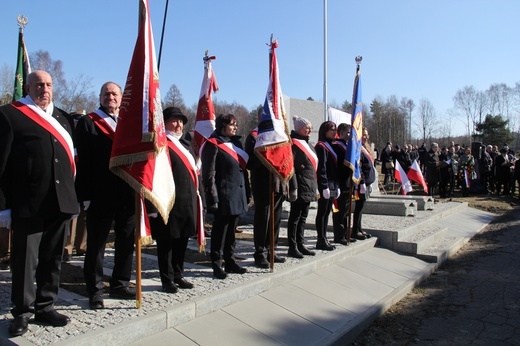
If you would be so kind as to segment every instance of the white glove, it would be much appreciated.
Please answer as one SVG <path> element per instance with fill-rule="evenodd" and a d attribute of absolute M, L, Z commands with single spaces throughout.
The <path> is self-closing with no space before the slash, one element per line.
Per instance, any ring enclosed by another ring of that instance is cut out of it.
<path fill-rule="evenodd" d="M 11 209 L 8 209 L 0 211 L 0 227 L 6 228 L 9 229 L 11 228 Z"/>
<path fill-rule="evenodd" d="M 363 182 L 360 186 L 360 192 L 361 194 L 365 194 L 366 192 L 366 186 Z"/>
<path fill-rule="evenodd" d="M 338 187 L 337 192 L 336 198 L 337 197 L 338 199 L 341 195 L 341 191 Z"/>
<path fill-rule="evenodd" d="M 83 201 L 83 208 L 85 211 L 88 210 L 89 207 L 91 202 L 90 200 L 86 201 Z"/>
<path fill-rule="evenodd" d="M 330 197 L 330 189 L 328 188 L 324 190 L 323 189 L 322 197 L 325 199 L 329 199 Z"/>
<path fill-rule="evenodd" d="M 148 213 L 148 217 L 151 218 L 156 218 L 158 217 L 158 213 Z"/>

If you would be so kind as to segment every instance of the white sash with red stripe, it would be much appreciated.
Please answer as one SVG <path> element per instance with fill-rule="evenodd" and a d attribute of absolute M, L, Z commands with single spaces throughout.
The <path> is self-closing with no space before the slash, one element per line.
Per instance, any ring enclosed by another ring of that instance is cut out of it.
<path fill-rule="evenodd" d="M 40 107 L 36 106 L 30 97 L 26 97 L 22 98 L 12 104 L 15 108 L 39 125 L 55 137 L 65 150 L 68 156 L 74 177 L 76 173 L 76 168 L 74 158 L 74 148 L 72 139 L 70 135 L 66 130 L 55 118 L 43 111 Z"/>
<path fill-rule="evenodd" d="M 195 159 L 191 153 L 182 145 L 178 139 L 171 135 L 167 135 L 168 140 L 167 142 L 168 146 L 181 160 L 186 168 L 189 172 L 194 186 L 197 194 L 197 207 L 196 228 L 197 232 L 198 240 L 199 251 L 204 251 L 205 243 L 205 237 L 203 215 L 203 205 L 201 197 L 199 193 L 199 182 L 198 178 L 199 172 Z M 174 174 L 175 177 L 175 171 Z"/>
<path fill-rule="evenodd" d="M 317 171 L 318 162 L 318 158 L 315 152 L 312 150 L 307 141 L 299 139 L 293 138 L 292 140 L 294 145 L 300 149 L 307 157 L 311 163 L 314 168 L 315 171 Z"/>
<path fill-rule="evenodd" d="M 247 162 L 249 158 L 249 156 L 245 151 L 238 147 L 233 144 L 234 143 L 228 142 L 226 143 L 216 138 L 210 138 L 205 142 L 210 142 L 225 152 L 237 161 L 242 169 L 246 169 Z"/>
<path fill-rule="evenodd" d="M 99 129 L 113 141 L 117 124 L 113 118 L 100 109 L 93 112 L 88 114 L 88 115 Z"/>

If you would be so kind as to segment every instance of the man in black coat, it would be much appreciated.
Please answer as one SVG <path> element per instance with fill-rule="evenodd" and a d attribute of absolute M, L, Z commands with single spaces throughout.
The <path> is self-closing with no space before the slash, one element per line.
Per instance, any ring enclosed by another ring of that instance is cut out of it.
<path fill-rule="evenodd" d="M 52 99 L 52 77 L 45 71 L 37 70 L 29 74 L 25 88 L 28 95 L 18 101 L 0 108 L 0 227 L 12 228 L 13 232 L 11 255 L 12 283 L 11 299 L 13 304 L 12 313 L 14 318 L 9 327 L 9 333 L 13 336 L 19 336 L 27 331 L 30 318 L 34 312 L 36 321 L 54 326 L 63 326 L 69 323 L 69 318 L 57 312 L 54 308 L 60 281 L 61 260 L 64 246 L 65 233 L 69 228 L 71 219 L 79 210 L 74 185 L 75 166 L 73 145 L 71 136 L 72 122 L 68 114 L 54 106 Z"/>
<path fill-rule="evenodd" d="M 270 177 L 271 173 L 255 154 L 255 147 L 257 139 L 257 129 L 255 129 L 247 136 L 245 144 L 245 150 L 249 157 L 247 167 L 250 172 L 251 180 L 251 187 L 255 206 L 254 223 L 254 241 L 255 251 L 254 255 L 255 265 L 260 268 L 269 268 L 268 253 L 271 245 L 270 226 L 270 218 L 274 217 L 274 248 L 276 249 L 278 241 L 282 212 L 282 206 L 285 199 L 289 197 L 289 182 L 284 182 L 274 174 L 272 174 L 272 183 L 270 188 Z M 274 215 L 271 215 L 270 198 L 271 188 L 273 189 L 274 195 Z M 285 262 L 285 258 L 278 256 L 275 252 L 274 257 L 274 262 L 279 263 Z M 296 186 L 292 188 L 293 194 L 292 200 L 296 200 Z M 258 114 L 261 115 L 261 109 Z"/>
<path fill-rule="evenodd" d="M 87 215 L 87 247 L 84 263 L 84 276 L 91 309 L 100 309 L 104 307 L 102 296 L 104 292 L 103 275 L 103 268 L 105 248 L 108 236 L 114 223 L 115 243 L 114 266 L 110 283 L 110 296 L 119 299 L 135 299 L 135 291 L 128 287 L 131 275 L 134 246 L 134 230 L 135 226 L 134 211 L 134 193 L 130 186 L 116 175 L 109 170 L 109 163 L 122 95 L 120 86 L 112 82 L 107 82 L 102 87 L 100 93 L 100 108 L 94 112 L 82 117 L 79 121 L 76 128 L 76 143 L 78 159 L 78 173 L 76 185 L 79 200 L 83 202 Z"/>

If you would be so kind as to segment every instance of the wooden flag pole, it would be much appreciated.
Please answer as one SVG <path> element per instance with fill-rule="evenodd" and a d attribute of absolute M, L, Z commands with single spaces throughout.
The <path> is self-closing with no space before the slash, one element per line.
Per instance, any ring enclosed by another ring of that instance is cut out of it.
<path fill-rule="evenodd" d="M 274 227 L 275 221 L 274 223 L 275 218 L 274 197 L 273 180 L 274 181 L 272 172 L 270 172 L 269 187 L 270 185 L 270 204 L 269 209 L 270 207 L 269 227 L 270 235 L 269 233 L 270 241 L 270 252 L 269 256 L 270 266 L 270 271 L 273 272 L 274 270 L 274 266 L 275 250 L 274 246 L 275 240 L 275 232 Z"/>
<path fill-rule="evenodd" d="M 141 286 L 141 211 L 140 213 L 141 207 L 140 195 L 136 191 L 135 196 L 135 240 L 136 272 L 136 307 L 139 308 L 141 307 L 142 293 Z"/>
<path fill-rule="evenodd" d="M 350 184 L 348 200 L 349 204 L 347 218 L 347 242 L 350 243 L 351 241 L 351 221 L 352 203 L 353 187 L 353 183 L 351 180 Z"/>

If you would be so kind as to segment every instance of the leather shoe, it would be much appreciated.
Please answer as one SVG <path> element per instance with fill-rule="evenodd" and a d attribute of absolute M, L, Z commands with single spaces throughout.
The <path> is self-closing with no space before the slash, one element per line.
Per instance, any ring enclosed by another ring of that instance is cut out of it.
<path fill-rule="evenodd" d="M 128 300 L 132 299 L 136 299 L 136 291 L 128 287 L 124 287 L 117 289 L 113 290 L 111 289 L 109 294 L 111 298 L 120 299 L 126 299 Z"/>
<path fill-rule="evenodd" d="M 89 305 L 90 309 L 95 310 L 104 308 L 104 303 L 103 298 L 99 295 L 95 295 L 89 298 Z"/>
<path fill-rule="evenodd" d="M 328 251 L 331 251 L 335 249 L 335 246 L 332 245 L 327 241 L 323 242 L 317 242 L 316 245 L 316 249 Z"/>
<path fill-rule="evenodd" d="M 180 278 L 176 278 L 175 277 L 174 282 L 179 288 L 184 289 L 191 289 L 195 286 L 190 282 L 185 279 L 186 278 L 181 277 Z"/>
<path fill-rule="evenodd" d="M 303 255 L 311 256 L 315 256 L 315 252 L 311 250 L 310 250 L 303 245 L 299 245 L 298 248 L 299 252 Z"/>
<path fill-rule="evenodd" d="M 225 264 L 225 272 L 230 273 L 243 274 L 247 272 L 247 269 L 239 266 L 239 265 L 234 262 L 233 262 L 229 265 Z"/>
<path fill-rule="evenodd" d="M 359 232 L 356 233 L 351 237 L 358 240 L 365 240 L 366 238 L 366 237 L 363 233 Z"/>
<path fill-rule="evenodd" d="M 348 245 L 348 243 L 346 239 L 342 239 L 338 240 L 334 240 L 333 242 L 336 243 L 343 245 Z"/>
<path fill-rule="evenodd" d="M 255 266 L 260 267 L 258 268 L 266 269 L 270 267 L 270 263 L 264 258 L 260 259 L 255 260 Z"/>
<path fill-rule="evenodd" d="M 293 247 L 289 247 L 287 255 L 290 257 L 296 258 L 300 259 L 304 257 L 303 255 L 296 247 L 292 246 Z"/>
<path fill-rule="evenodd" d="M 362 232 L 363 234 L 367 239 L 372 237 L 372 235 L 367 233 L 364 231 Z"/>
<path fill-rule="evenodd" d="M 285 263 L 286 259 L 283 257 L 281 257 L 276 254 L 275 254 L 274 258 L 274 262 L 277 263 Z"/>
<path fill-rule="evenodd" d="M 58 313 L 56 310 L 52 309 L 48 311 L 39 311 L 35 313 L 35 321 L 57 327 L 58 326 L 63 326 L 67 325 L 70 321 L 70 319 L 68 316 Z"/>
<path fill-rule="evenodd" d="M 28 329 L 28 325 L 30 318 L 31 317 L 21 315 L 16 317 L 15 317 L 10 324 L 9 328 L 8 328 L 10 336 L 20 336 L 24 334 Z"/>
<path fill-rule="evenodd" d="M 221 265 L 215 265 L 215 264 L 211 267 L 213 267 L 213 276 L 218 279 L 220 279 L 222 280 L 227 278 L 227 275 L 224 271 L 220 266 Z"/>
<path fill-rule="evenodd" d="M 166 293 L 169 293 L 174 294 L 178 292 L 178 288 L 174 283 L 170 282 L 169 284 L 163 284 L 162 291 Z"/>

